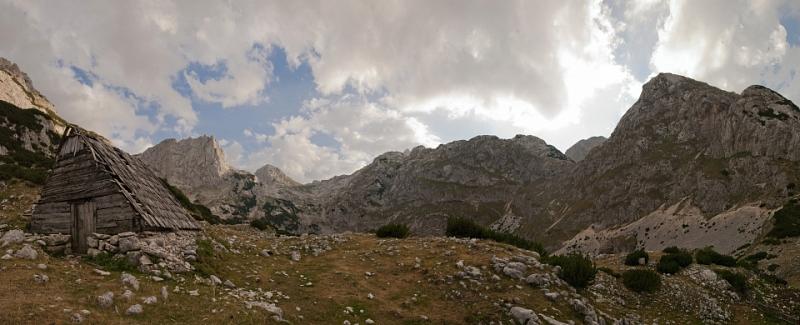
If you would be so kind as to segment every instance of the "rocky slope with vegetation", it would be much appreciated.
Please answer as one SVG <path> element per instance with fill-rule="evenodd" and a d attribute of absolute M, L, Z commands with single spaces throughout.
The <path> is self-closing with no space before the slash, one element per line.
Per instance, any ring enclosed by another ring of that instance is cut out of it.
<path fill-rule="evenodd" d="M 595 259 L 596 268 L 581 256 L 550 257 L 494 241 L 449 237 L 379 238 L 369 234 L 308 235 L 288 237 L 243 226 L 207 226 L 191 249 L 193 271 L 166 272 L 157 261 L 135 267 L 123 258 L 53 257 L 42 252 L 31 236 L 0 235 L 9 254 L 0 258 L 1 292 L 15 292 L 14 299 L 0 299 L 1 320 L 13 323 L 194 323 L 387 324 L 654 324 L 778 324 L 795 322 L 800 310 L 799 293 L 743 267 L 716 265 L 725 259 L 689 255 L 690 264 L 672 273 L 655 273 L 667 253 L 651 252 L 648 259 L 638 257 L 633 265 L 626 265 L 625 255 L 605 255 Z M 170 243 L 154 240 L 141 249 L 157 250 Z"/>
<path fill-rule="evenodd" d="M 467 217 L 481 224 L 543 242 L 552 250 L 577 251 L 596 254 L 624 251 L 639 247 L 655 250 L 678 244 L 694 249 L 711 245 L 726 253 L 748 253 L 743 247 L 760 243 L 774 223 L 773 214 L 797 194 L 800 132 L 800 108 L 779 94 L 761 86 L 750 86 L 740 94 L 725 91 L 691 79 L 666 73 L 658 75 L 644 85 L 640 99 L 627 112 L 609 138 L 595 137 L 580 142 L 570 149 L 571 159 L 540 139 L 523 135 L 507 140 L 486 135 L 429 148 L 418 147 L 408 151 L 386 153 L 355 173 L 301 186 L 270 165 L 259 171 L 253 194 L 232 193 L 230 201 L 243 202 L 242 197 L 256 196 L 255 206 L 241 218 L 258 219 L 285 231 L 313 232 L 368 231 L 390 222 L 406 223 L 415 234 L 443 234 L 446 217 Z M 188 193 L 204 193 L 203 187 L 220 188 L 210 179 L 186 176 L 190 180 L 202 179 L 205 184 L 181 188 Z M 157 171 L 183 165 L 178 160 L 150 163 Z M 153 156 L 170 157 L 164 153 L 154 154 L 161 145 L 153 147 Z M 201 199 L 201 203 L 216 206 L 215 200 Z M 787 269 L 800 269 L 795 261 Z"/>

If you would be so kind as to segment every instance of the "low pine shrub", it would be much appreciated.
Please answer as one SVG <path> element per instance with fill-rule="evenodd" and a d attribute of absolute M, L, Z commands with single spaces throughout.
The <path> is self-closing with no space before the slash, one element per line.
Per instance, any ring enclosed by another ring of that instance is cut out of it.
<path fill-rule="evenodd" d="M 568 255 L 552 256 L 546 259 L 547 264 L 559 266 L 560 270 L 558 276 L 567 283 L 576 288 L 584 288 L 590 284 L 596 276 L 597 270 L 592 261 L 587 257 L 577 253 L 573 253 Z"/>
<path fill-rule="evenodd" d="M 748 288 L 746 276 L 740 273 L 727 270 L 717 270 L 716 273 L 730 284 L 735 291 L 741 294 L 745 294 Z"/>
<path fill-rule="evenodd" d="M 625 265 L 632 266 L 640 265 L 639 260 L 643 257 L 646 265 L 649 260 L 649 256 L 643 249 L 639 249 L 634 251 L 630 253 L 625 257 L 625 262 L 624 260 Z"/>
<path fill-rule="evenodd" d="M 404 238 L 408 237 L 409 233 L 409 229 L 406 225 L 402 224 L 388 224 L 379 228 L 376 232 L 376 236 L 380 238 Z"/>
<path fill-rule="evenodd" d="M 622 274 L 623 284 L 629 289 L 635 292 L 654 292 L 660 288 L 661 284 L 661 280 L 659 274 L 650 270 L 642 269 L 634 269 L 626 271 Z"/>
<path fill-rule="evenodd" d="M 671 255 L 664 255 L 659 261 L 657 265 L 656 269 L 659 273 L 668 274 L 674 274 L 678 272 L 682 269 L 680 265 L 673 259 L 669 258 L 665 258 Z"/>
<path fill-rule="evenodd" d="M 446 235 L 454 237 L 466 238 L 489 239 L 498 242 L 509 244 L 520 248 L 537 252 L 542 257 L 547 257 L 548 253 L 542 244 L 508 233 L 495 231 L 481 226 L 469 219 L 461 217 L 452 217 L 447 219 Z"/>
<path fill-rule="evenodd" d="M 773 227 L 767 235 L 769 237 L 781 239 L 779 238 L 795 237 L 800 236 L 800 203 L 795 198 L 786 204 L 773 215 L 774 222 Z"/>
<path fill-rule="evenodd" d="M 695 254 L 695 258 L 698 264 L 710 265 L 713 264 L 718 265 L 732 267 L 736 266 L 736 259 L 731 256 L 721 254 L 715 251 L 711 247 L 698 250 Z"/>
<path fill-rule="evenodd" d="M 271 226 L 269 222 L 268 222 L 266 218 L 258 218 L 260 219 L 255 219 L 250 222 L 250 226 L 259 230 L 263 231 L 271 228 Z"/>

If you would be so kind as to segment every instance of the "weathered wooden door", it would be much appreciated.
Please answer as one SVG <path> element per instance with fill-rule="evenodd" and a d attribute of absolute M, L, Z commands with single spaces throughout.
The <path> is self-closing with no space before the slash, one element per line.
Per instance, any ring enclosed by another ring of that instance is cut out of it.
<path fill-rule="evenodd" d="M 87 237 L 96 231 L 96 210 L 94 202 L 91 201 L 75 202 L 71 205 L 72 219 L 72 249 L 73 253 L 84 254 L 87 252 Z"/>

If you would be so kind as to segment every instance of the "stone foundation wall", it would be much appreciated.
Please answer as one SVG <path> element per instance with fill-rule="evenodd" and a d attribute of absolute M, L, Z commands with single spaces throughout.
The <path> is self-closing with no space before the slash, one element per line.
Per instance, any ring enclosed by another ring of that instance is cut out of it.
<path fill-rule="evenodd" d="M 93 257 L 104 253 L 112 255 L 118 258 L 125 258 L 129 263 L 138 267 L 141 272 L 159 275 L 166 271 L 176 273 L 192 271 L 194 267 L 189 263 L 197 260 L 195 233 L 191 232 L 164 233 L 154 232 L 146 232 L 140 233 L 127 232 L 114 235 L 100 234 L 96 233 L 91 235 L 87 238 L 89 248 L 86 254 Z"/>
<path fill-rule="evenodd" d="M 159 276 L 192 271 L 194 267 L 189 263 L 197 261 L 197 247 L 196 240 L 197 232 L 146 232 L 138 233 L 128 232 L 112 235 L 95 233 L 88 236 L 87 241 L 88 246 L 87 255 L 91 257 L 96 257 L 101 254 L 107 254 L 115 258 L 124 259 L 130 264 L 137 267 L 142 272 Z M 46 253 L 57 256 L 72 255 L 71 236 L 67 234 L 51 234 L 45 235 L 25 233 L 21 230 L 15 229 L 4 232 L 0 228 L 0 248 L 16 244 L 25 244 L 25 246 L 38 246 Z M 15 257 L 14 250 L 8 250 L 5 255 L 9 258 Z"/>

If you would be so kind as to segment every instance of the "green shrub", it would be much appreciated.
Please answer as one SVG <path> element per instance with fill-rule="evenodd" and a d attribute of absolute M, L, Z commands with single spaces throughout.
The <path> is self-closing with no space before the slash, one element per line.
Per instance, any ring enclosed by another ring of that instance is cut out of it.
<path fill-rule="evenodd" d="M 679 253 L 684 250 L 681 249 L 676 246 L 669 246 L 671 247 L 664 248 L 663 251 L 664 253 L 671 254 Z"/>
<path fill-rule="evenodd" d="M 624 261 L 625 265 L 632 266 L 640 265 L 639 264 L 639 260 L 644 257 L 646 265 L 649 260 L 649 256 L 643 249 L 639 249 L 627 254 Z"/>
<path fill-rule="evenodd" d="M 726 270 L 717 270 L 716 273 L 722 278 L 728 282 L 736 292 L 743 294 L 747 293 L 747 281 L 746 276 L 742 274 L 737 272 L 733 272 Z"/>
<path fill-rule="evenodd" d="M 678 263 L 678 265 L 684 268 L 692 264 L 693 260 L 692 254 L 689 252 L 685 250 L 680 250 L 676 253 L 671 253 L 664 256 L 669 256 L 668 259 L 672 259 Z"/>
<path fill-rule="evenodd" d="M 674 274 L 678 272 L 682 269 L 680 265 L 674 259 L 664 258 L 671 255 L 664 255 L 659 261 L 657 265 L 656 269 L 659 273 L 668 274 Z"/>
<path fill-rule="evenodd" d="M 768 257 L 768 253 L 763 251 L 759 252 L 758 252 L 745 257 L 744 260 L 759 261 L 765 259 Z"/>
<path fill-rule="evenodd" d="M 523 238 L 512 234 L 495 231 L 481 226 L 471 220 L 461 217 L 451 217 L 447 219 L 446 236 L 465 238 L 489 239 L 498 242 L 504 243 L 528 250 L 536 251 L 542 257 L 547 257 L 548 253 L 542 244 L 532 241 Z"/>
<path fill-rule="evenodd" d="M 772 272 L 779 268 L 779 265 L 777 264 L 770 264 L 767 268 L 768 271 Z"/>
<path fill-rule="evenodd" d="M 567 283 L 576 288 L 584 288 L 590 284 L 595 278 L 597 271 L 596 267 L 588 257 L 575 253 L 567 255 L 552 256 L 545 259 L 548 264 L 559 266 L 560 270 L 558 276 Z"/>
<path fill-rule="evenodd" d="M 409 229 L 406 225 L 402 224 L 388 224 L 379 228 L 376 232 L 376 236 L 380 238 L 404 238 L 408 237 L 409 233 Z"/>
<path fill-rule="evenodd" d="M 661 285 L 661 280 L 659 274 L 650 270 L 642 269 L 634 269 L 626 271 L 622 274 L 623 284 L 629 289 L 635 292 L 653 292 L 659 289 Z"/>
<path fill-rule="evenodd" d="M 263 231 L 272 228 L 272 227 L 268 221 L 264 218 L 258 218 L 260 219 L 255 219 L 250 222 L 250 226 L 259 230 Z"/>
<path fill-rule="evenodd" d="M 697 263 L 707 265 L 715 264 L 718 265 L 731 267 L 736 266 L 736 259 L 728 255 L 724 255 L 719 253 L 709 247 L 696 251 L 695 256 Z"/>
<path fill-rule="evenodd" d="M 800 204 L 795 198 L 786 204 L 773 215 L 774 222 L 773 227 L 767 235 L 768 237 L 777 238 L 783 238 L 800 236 Z"/>
<path fill-rule="evenodd" d="M 208 207 L 198 203 L 194 203 L 178 188 L 168 183 L 165 179 L 161 179 L 162 182 L 173 195 L 176 200 L 190 213 L 195 220 L 208 222 L 210 224 L 221 224 L 224 222 L 220 217 L 213 214 Z"/>
<path fill-rule="evenodd" d="M 133 265 L 128 262 L 127 258 L 121 257 L 114 257 L 114 255 L 105 252 L 99 254 L 94 257 L 84 257 L 88 262 L 97 266 L 102 269 L 107 271 L 124 272 L 136 272 L 137 268 Z"/>
<path fill-rule="evenodd" d="M 763 244 L 768 245 L 779 245 L 783 243 L 783 240 L 774 238 L 765 238 L 762 242 Z"/>

